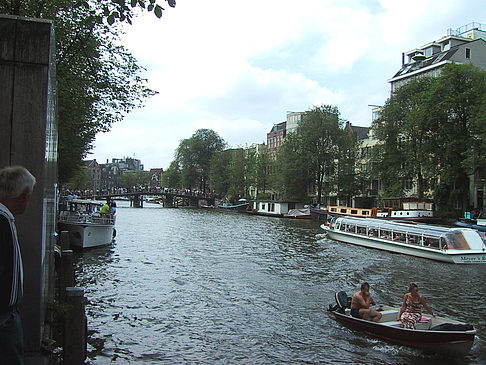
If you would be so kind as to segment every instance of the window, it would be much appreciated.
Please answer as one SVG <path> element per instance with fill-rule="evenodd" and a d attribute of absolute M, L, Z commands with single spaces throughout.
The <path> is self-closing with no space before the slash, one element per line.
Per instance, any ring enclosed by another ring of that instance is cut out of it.
<path fill-rule="evenodd" d="M 469 48 L 465 48 L 465 57 L 466 59 L 470 59 L 471 57 L 471 49 Z"/>

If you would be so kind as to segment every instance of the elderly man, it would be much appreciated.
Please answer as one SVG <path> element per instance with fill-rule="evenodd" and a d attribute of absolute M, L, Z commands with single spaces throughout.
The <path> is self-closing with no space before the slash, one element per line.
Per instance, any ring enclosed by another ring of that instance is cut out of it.
<path fill-rule="evenodd" d="M 19 166 L 5 168 L 0 170 L 0 358 L 1 363 L 13 365 L 23 364 L 23 339 L 22 326 L 17 308 L 17 304 L 22 300 L 23 289 L 23 272 L 21 255 L 17 235 L 14 217 L 25 212 L 27 206 L 36 181 L 33 175 L 26 169 Z"/>

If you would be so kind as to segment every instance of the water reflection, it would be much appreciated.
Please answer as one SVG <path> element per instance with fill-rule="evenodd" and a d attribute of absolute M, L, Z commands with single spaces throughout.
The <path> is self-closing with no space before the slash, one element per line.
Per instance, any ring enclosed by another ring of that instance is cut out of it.
<path fill-rule="evenodd" d="M 335 292 L 344 289 L 351 293 L 365 280 L 371 283 L 374 297 L 380 303 L 399 304 L 409 281 L 417 281 L 431 306 L 440 313 L 457 316 L 474 324 L 480 336 L 486 329 L 486 306 L 483 299 L 486 266 L 455 266 L 343 244 L 325 239 L 318 225 L 310 221 L 289 220 L 205 210 L 163 209 L 156 206 L 134 209 L 122 206 L 118 210 L 116 245 L 78 254 L 78 283 L 85 288 L 89 302 L 87 307 L 90 331 L 89 361 L 93 364 L 123 363 L 225 363 L 277 364 L 289 363 L 444 364 L 444 358 L 376 340 L 341 327 L 325 312 Z M 454 361 L 459 364 L 480 364 L 486 361 L 483 339 L 479 339 L 467 358 Z"/>

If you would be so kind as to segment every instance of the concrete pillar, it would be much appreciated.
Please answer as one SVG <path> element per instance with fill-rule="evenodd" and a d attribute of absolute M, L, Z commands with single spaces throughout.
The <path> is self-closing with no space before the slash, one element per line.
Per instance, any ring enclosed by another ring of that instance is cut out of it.
<path fill-rule="evenodd" d="M 25 215 L 19 216 L 16 220 L 22 254 L 24 273 L 24 298 L 20 308 L 24 331 L 24 340 L 26 356 L 40 351 L 41 339 L 46 337 L 44 324 L 47 303 L 53 299 L 54 287 L 54 258 L 53 254 L 55 221 L 55 199 L 57 188 L 56 181 L 57 141 L 55 71 L 55 50 L 54 27 L 52 21 L 0 15 L 0 134 L 1 138 L 0 159 L 0 167 L 11 165 L 23 165 L 38 179 Z"/>

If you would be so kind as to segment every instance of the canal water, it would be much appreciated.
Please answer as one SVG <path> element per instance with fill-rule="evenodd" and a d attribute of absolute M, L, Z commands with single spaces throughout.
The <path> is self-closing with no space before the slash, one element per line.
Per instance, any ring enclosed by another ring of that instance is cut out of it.
<path fill-rule="evenodd" d="M 486 265 L 458 266 L 348 245 L 325 239 L 318 224 L 311 221 L 283 219 L 215 211 L 191 209 L 167 209 L 148 204 L 142 209 L 131 208 L 123 202 L 118 206 L 116 242 L 112 246 L 78 253 L 76 263 L 77 285 L 85 288 L 89 326 L 88 364 L 404 364 L 486 364 Z M 399 305 L 410 281 L 417 282 L 429 305 L 438 313 L 460 318 L 473 324 L 479 331 L 474 345 L 468 357 L 454 359 L 384 342 L 350 330 L 335 322 L 326 311 L 329 304 L 334 302 L 334 293 L 345 289 L 350 296 L 364 280 L 371 284 L 371 293 L 378 303 Z"/>

